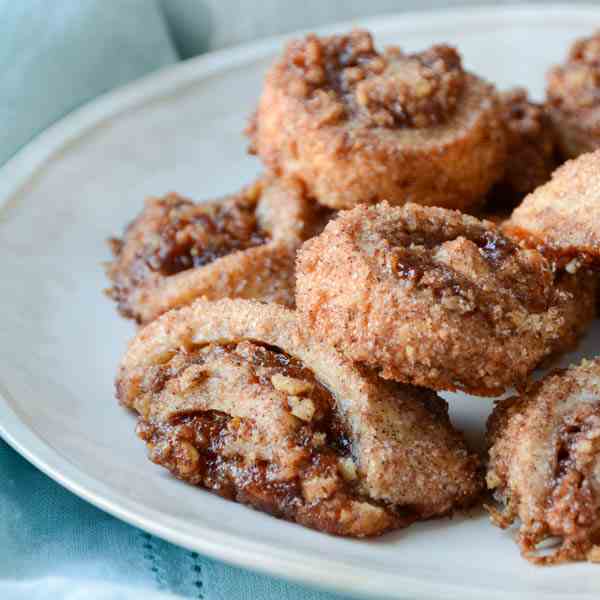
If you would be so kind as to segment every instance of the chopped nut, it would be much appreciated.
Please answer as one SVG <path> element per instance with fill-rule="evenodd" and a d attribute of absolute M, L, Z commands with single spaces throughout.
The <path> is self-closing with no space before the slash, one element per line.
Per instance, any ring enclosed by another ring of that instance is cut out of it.
<path fill-rule="evenodd" d="M 580 265 L 580 262 L 578 258 L 574 258 L 566 265 L 565 269 L 569 274 L 573 274 L 576 273 Z"/>
<path fill-rule="evenodd" d="M 152 392 L 159 392 L 165 384 L 164 370 L 159 365 L 152 365 L 146 372 L 142 378 L 140 385 L 142 389 Z"/>
<path fill-rule="evenodd" d="M 487 474 L 486 478 L 486 482 L 489 489 L 494 489 L 498 487 L 501 483 L 501 481 L 495 471 L 491 470 Z"/>
<path fill-rule="evenodd" d="M 276 390 L 292 395 L 299 395 L 311 391 L 313 388 L 313 384 L 307 381 L 279 374 L 276 374 L 271 377 L 271 383 Z"/>
<path fill-rule="evenodd" d="M 238 417 L 234 417 L 228 422 L 227 427 L 230 431 L 234 432 L 238 430 L 241 426 L 242 424 L 242 420 Z"/>
<path fill-rule="evenodd" d="M 507 313 L 507 317 L 510 318 L 515 327 L 518 328 L 527 324 L 528 314 L 522 309 L 516 310 Z"/>
<path fill-rule="evenodd" d="M 134 402 L 134 409 L 143 417 L 147 419 L 150 415 L 152 405 L 153 395 L 150 393 L 144 393 L 137 398 Z"/>
<path fill-rule="evenodd" d="M 432 88 L 431 84 L 425 79 L 421 79 L 416 83 L 415 88 L 415 95 L 420 98 L 426 97 L 431 94 Z"/>
<path fill-rule="evenodd" d="M 313 443 L 316 448 L 322 447 L 325 444 L 326 440 L 326 434 L 322 432 L 317 432 L 313 434 Z"/>
<path fill-rule="evenodd" d="M 303 421 L 310 422 L 314 416 L 315 410 L 315 406 L 312 400 L 308 398 L 302 398 L 298 396 L 288 396 L 288 403 L 292 414 Z"/>
<path fill-rule="evenodd" d="M 366 85 L 359 84 L 356 88 L 355 96 L 357 101 L 359 105 L 366 107 L 369 103 L 368 88 Z"/>
<path fill-rule="evenodd" d="M 164 364 L 170 361 L 176 353 L 172 350 L 166 350 L 154 357 L 154 362 L 157 364 Z"/>
<path fill-rule="evenodd" d="M 304 498 L 309 502 L 325 499 L 331 496 L 335 491 L 337 487 L 337 477 L 314 477 L 314 478 L 304 481 L 302 487 Z"/>
<path fill-rule="evenodd" d="M 152 446 L 151 442 L 152 436 L 154 429 L 149 423 L 143 420 L 139 420 L 136 426 L 135 430 L 138 437 L 147 442 L 149 448 Z"/>
<path fill-rule="evenodd" d="M 176 450 L 177 468 L 180 475 L 188 475 L 195 471 L 198 465 L 199 459 L 199 454 L 195 447 L 189 443 L 181 440 Z"/>
<path fill-rule="evenodd" d="M 349 509 L 341 509 L 339 519 L 341 523 L 348 524 L 353 522 L 353 529 L 355 528 L 359 529 L 363 527 L 371 525 L 375 522 L 378 522 L 384 514 L 382 508 L 365 502 L 352 501 Z"/>
<path fill-rule="evenodd" d="M 353 518 L 353 512 L 345 508 L 340 511 L 339 520 L 340 523 L 345 524 L 352 520 Z"/>
<path fill-rule="evenodd" d="M 357 471 L 356 466 L 352 458 L 347 457 L 339 460 L 338 464 L 340 472 L 345 480 L 350 481 L 356 480 L 357 476 Z"/>
<path fill-rule="evenodd" d="M 203 366 L 197 364 L 193 364 L 182 373 L 180 379 L 180 390 L 183 392 L 195 387 L 202 381 L 208 377 L 208 373 Z"/>

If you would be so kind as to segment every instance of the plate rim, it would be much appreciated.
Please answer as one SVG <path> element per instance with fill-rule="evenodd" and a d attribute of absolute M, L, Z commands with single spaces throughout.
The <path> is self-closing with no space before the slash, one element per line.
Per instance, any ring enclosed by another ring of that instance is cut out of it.
<path fill-rule="evenodd" d="M 386 578 L 373 578 L 373 568 L 360 569 L 329 557 L 313 557 L 306 553 L 290 549 L 285 556 L 274 556 L 268 543 L 256 542 L 238 535 L 218 533 L 219 541 L 213 541 L 215 530 L 200 522 L 195 529 L 208 535 L 191 536 L 173 527 L 161 512 L 125 497 L 113 488 L 73 465 L 33 432 L 12 407 L 11 397 L 0 380 L 0 435 L 14 450 L 60 485 L 104 511 L 132 525 L 168 541 L 230 564 L 314 587 L 364 597 L 399 597 L 390 590 L 402 590 L 402 595 L 418 600 L 432 598 L 445 599 L 478 600 L 484 595 L 491 600 L 505 598 L 533 599 L 541 597 L 533 588 L 524 592 L 486 588 L 476 584 L 468 586 L 431 582 L 405 574 L 379 570 Z M 359 24 L 380 33 L 396 28 L 400 20 L 410 21 L 414 26 L 427 25 L 432 27 L 450 18 L 464 24 L 496 18 L 509 20 L 538 18 L 543 9 L 546 22 L 567 17 L 589 21 L 600 20 L 600 7 L 587 4 L 545 3 L 541 4 L 512 4 L 500 6 L 475 6 L 395 13 L 337 23 L 329 26 L 274 36 L 210 53 L 171 65 L 108 92 L 84 104 L 56 122 L 25 144 L 0 169 L 0 222 L 4 212 L 38 176 L 40 172 L 72 144 L 125 112 L 174 92 L 222 70 L 267 57 L 277 51 L 286 40 L 310 31 L 329 33 L 342 31 Z M 560 593 L 542 592 L 548 598 L 564 598 Z M 578 594 L 579 600 L 593 600 L 594 594 Z"/>

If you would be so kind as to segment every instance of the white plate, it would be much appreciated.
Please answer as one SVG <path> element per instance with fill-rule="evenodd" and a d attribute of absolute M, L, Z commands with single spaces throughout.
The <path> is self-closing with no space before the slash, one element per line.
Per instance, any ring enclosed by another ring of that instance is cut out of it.
<path fill-rule="evenodd" d="M 147 461 L 142 443 L 133 435 L 134 419 L 114 401 L 112 384 L 117 362 L 134 327 L 117 317 L 113 306 L 100 292 L 106 284 L 100 264 L 109 257 L 104 242 L 139 211 L 144 196 L 176 190 L 196 198 L 207 198 L 237 189 L 259 171 L 258 161 L 245 153 L 246 142 L 241 132 L 259 94 L 261 78 L 272 54 L 281 49 L 281 38 L 206 56 L 165 70 L 89 104 L 43 134 L 3 168 L 0 177 L 0 252 L 2 268 L 0 287 L 0 434 L 30 461 L 72 491 L 113 514 L 166 539 L 226 561 L 350 593 L 393 598 L 560 598 L 597 599 L 600 593 L 599 568 L 582 564 L 544 569 L 532 567 L 521 559 L 510 533 L 492 527 L 483 513 L 420 524 L 375 541 L 352 541 L 326 536 L 270 517 L 183 484 Z M 468 65 L 504 87 L 522 83 L 541 97 L 546 67 L 564 56 L 568 43 L 600 24 L 600 9 L 564 7 L 543 8 L 535 7 L 411 14 L 360 22 L 374 30 L 380 43 L 395 43 L 414 50 L 445 39 L 459 45 Z M 460 397 L 451 399 L 453 417 L 479 443 L 490 401 Z M 593 355 L 600 347 L 590 332 L 577 355 Z"/>

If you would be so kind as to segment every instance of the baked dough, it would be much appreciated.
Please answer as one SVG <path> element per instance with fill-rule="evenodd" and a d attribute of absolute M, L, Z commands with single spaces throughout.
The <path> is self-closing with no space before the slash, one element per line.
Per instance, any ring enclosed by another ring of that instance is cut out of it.
<path fill-rule="evenodd" d="M 411 202 L 465 209 L 479 203 L 495 181 L 501 177 L 506 155 L 505 136 L 498 110 L 498 99 L 493 87 L 474 75 L 463 70 L 459 53 L 449 46 L 434 46 L 418 54 L 405 54 L 397 48 L 388 48 L 382 53 L 375 50 L 370 32 L 357 30 L 348 34 L 323 37 L 312 35 L 291 42 L 267 75 L 258 108 L 248 128 L 252 149 L 275 174 L 298 176 L 318 201 L 333 208 L 350 208 L 360 203 L 373 203 L 385 199 L 394 204 Z"/>
<path fill-rule="evenodd" d="M 490 223 L 455 211 L 411 204 L 395 208 L 384 202 L 374 206 L 365 206 L 341 213 L 320 235 L 305 243 L 299 253 L 297 271 L 297 307 L 307 328 L 319 339 L 331 343 L 350 359 L 377 369 L 383 377 L 439 390 L 461 390 L 478 395 L 496 395 L 523 381 L 543 358 L 572 342 L 594 313 L 594 279 L 580 285 L 573 275 L 555 273 L 551 263 L 536 250 L 522 249 Z"/>
<path fill-rule="evenodd" d="M 565 158 L 573 158 L 600 147 L 600 31 L 590 37 L 577 40 L 571 48 L 565 63 L 554 67 L 547 73 L 547 111 L 555 125 L 560 146 Z"/>
<path fill-rule="evenodd" d="M 600 561 L 600 360 L 596 359 L 560 372 L 551 373 L 521 396 L 508 399 L 498 403 L 488 422 L 490 453 L 487 482 L 501 508 L 489 507 L 493 522 L 504 529 L 518 517 L 520 521 L 519 542 L 523 555 L 534 563 L 549 564 L 575 560 Z M 552 537 L 561 539 L 550 552 L 541 553 L 536 549 L 540 543 Z"/>
<path fill-rule="evenodd" d="M 362 369 L 353 366 L 330 347 L 307 339 L 292 310 L 245 300 L 226 299 L 215 302 L 199 300 L 189 306 L 169 312 L 142 329 L 130 345 L 120 367 L 116 385 L 119 401 L 140 413 L 138 432 L 148 445 L 151 460 L 166 467 L 180 478 L 272 514 L 330 533 L 357 537 L 377 535 L 420 519 L 444 515 L 475 500 L 480 491 L 479 462 L 450 423 L 445 402 L 430 391 L 384 381 Z"/>
<path fill-rule="evenodd" d="M 187 304 L 201 296 L 213 299 L 224 297 L 251 298 L 294 306 L 294 262 L 296 250 L 304 240 L 321 230 L 330 213 L 307 200 L 300 182 L 262 179 L 240 192 L 221 200 L 197 204 L 176 194 L 147 199 L 144 210 L 127 229 L 123 238 L 110 240 L 115 259 L 107 266 L 107 273 L 114 286 L 107 292 L 116 301 L 121 314 L 142 323 L 148 322 L 169 309 Z"/>
<path fill-rule="evenodd" d="M 511 217 L 503 226 L 507 233 L 522 240 L 530 246 L 537 247 L 546 255 L 571 272 L 575 272 L 581 265 L 590 265 L 595 267 L 600 265 L 600 150 L 580 156 L 566 163 L 554 172 L 551 181 L 535 190 L 516 208 Z"/>

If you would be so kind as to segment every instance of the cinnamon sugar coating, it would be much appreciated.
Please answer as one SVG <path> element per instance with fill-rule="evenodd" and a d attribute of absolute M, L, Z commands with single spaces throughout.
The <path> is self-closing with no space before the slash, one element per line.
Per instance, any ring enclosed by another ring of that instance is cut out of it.
<path fill-rule="evenodd" d="M 571 48 L 565 63 L 554 67 L 547 73 L 547 110 L 555 125 L 563 154 L 567 157 L 576 157 L 583 153 L 595 150 L 600 147 L 600 31 L 589 37 L 577 40 Z"/>
<path fill-rule="evenodd" d="M 201 296 L 209 298 L 232 297 L 254 298 L 294 306 L 294 259 L 296 250 L 302 242 L 322 229 L 328 214 L 306 198 L 302 187 L 298 182 L 264 179 L 225 199 L 204 203 L 195 203 L 176 194 L 147 199 L 144 210 L 128 227 L 123 238 L 110 240 L 115 259 L 107 266 L 107 274 L 114 285 L 108 294 L 117 302 L 120 313 L 145 324 L 169 309 L 186 304 Z"/>
<path fill-rule="evenodd" d="M 151 460 L 167 468 L 179 478 L 250 506 L 325 532 L 354 537 L 373 536 L 418 520 L 443 515 L 473 502 L 482 491 L 478 457 L 469 452 L 461 435 L 451 427 L 445 402 L 430 391 L 384 381 L 345 360 L 329 346 L 308 340 L 294 313 L 282 307 L 243 300 L 222 300 L 215 302 L 201 300 L 181 309 L 168 312 L 139 331 L 122 361 L 116 383 L 118 400 L 139 413 L 138 435 L 147 443 Z"/>
<path fill-rule="evenodd" d="M 314 35 L 291 42 L 267 75 L 259 106 L 248 129 L 253 149 L 275 174 L 295 175 L 304 182 L 310 194 L 326 205 L 336 208 L 348 208 L 360 203 L 371 203 L 386 199 L 395 205 L 410 201 L 465 209 L 478 202 L 500 176 L 506 153 L 504 131 L 500 121 L 497 98 L 492 86 L 464 70 L 456 50 L 448 46 L 434 46 L 418 54 L 406 54 L 395 47 L 378 53 L 369 32 L 358 30 L 348 34 L 320 38 Z"/>
<path fill-rule="evenodd" d="M 536 564 L 549 564 L 586 559 L 596 562 L 600 556 L 600 359 L 595 359 L 563 371 L 551 373 L 521 396 L 507 399 L 498 403 L 488 422 L 488 439 L 490 447 L 490 458 L 487 476 L 488 486 L 492 491 L 501 508 L 489 507 L 493 522 L 503 528 L 508 527 L 516 518 L 520 518 L 519 543 L 523 556 Z M 548 554 L 537 550 L 538 544 L 552 537 L 560 538 Z"/>
<path fill-rule="evenodd" d="M 504 226 L 507 232 L 522 239 L 529 245 L 539 247 L 544 253 L 572 271 L 576 270 L 581 264 L 600 265 L 600 162 L 600 150 L 579 157 L 566 163 L 553 173 L 551 181 L 529 194 L 515 210 Z"/>
<path fill-rule="evenodd" d="M 349 358 L 377 369 L 383 377 L 445 391 L 460 390 L 481 395 L 496 395 L 515 384 L 522 382 L 544 357 L 571 344 L 593 315 L 594 279 L 577 280 L 582 276 L 555 273 L 550 262 L 536 250 L 523 249 L 502 234 L 493 224 L 454 211 L 411 204 L 394 208 L 385 203 L 343 212 L 320 235 L 305 243 L 298 254 L 296 303 L 302 320 L 317 338 L 332 344 Z"/>

